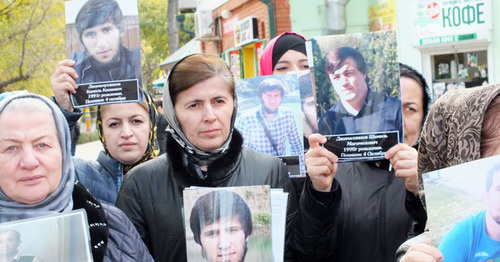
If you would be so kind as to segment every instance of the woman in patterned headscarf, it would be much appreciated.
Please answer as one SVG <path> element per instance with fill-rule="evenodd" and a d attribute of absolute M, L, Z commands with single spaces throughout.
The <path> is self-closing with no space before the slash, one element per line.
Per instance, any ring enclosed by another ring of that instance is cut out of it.
<path fill-rule="evenodd" d="M 151 97 L 146 91 L 141 88 L 143 102 L 131 103 L 108 104 L 99 107 L 98 111 L 97 128 L 104 149 L 97 158 L 97 162 L 74 158 L 76 173 L 76 179 L 86 186 L 97 199 L 104 203 L 114 205 L 123 180 L 123 176 L 133 167 L 157 156 L 159 151 L 156 139 L 156 131 L 157 112 Z M 57 104 L 68 122 L 70 130 L 74 129 L 83 112 L 79 109 L 73 109 L 69 97 L 69 93 L 76 93 L 77 86 L 75 80 L 78 76 L 73 67 L 74 61 L 66 59 L 60 62 L 51 78 L 51 84 L 54 94 L 53 100 Z"/>
<path fill-rule="evenodd" d="M 422 179 L 422 174 L 486 157 L 500 154 L 500 109 L 500 84 L 448 92 L 439 99 L 431 109 L 422 132 L 418 158 L 419 190 L 420 194 L 424 196 L 424 191 Z M 398 251 L 397 256 L 403 256 L 400 261 L 442 261 L 442 254 L 436 248 L 422 243 L 429 235 L 425 233 L 404 243 Z"/>
<path fill-rule="evenodd" d="M 152 261 L 151 257 L 137 232 L 125 214 L 116 208 L 101 203 L 93 197 L 81 183 L 75 182 L 75 171 L 71 156 L 70 146 L 71 140 L 70 132 L 65 118 L 56 105 L 47 98 L 34 94 L 25 93 L 11 96 L 0 102 L 0 223 L 60 213 L 65 213 L 80 209 L 85 209 L 90 233 L 90 242 L 93 261 Z"/>
<path fill-rule="evenodd" d="M 142 91 L 143 95 L 143 101 L 138 103 L 110 104 L 100 106 L 98 110 L 96 124 L 100 139 L 104 148 L 100 153 L 96 161 L 91 161 L 75 158 L 76 175 L 76 179 L 86 186 L 96 198 L 105 203 L 114 205 L 125 174 L 133 167 L 157 156 L 159 151 L 156 139 L 156 110 L 153 102 L 150 96 L 146 91 Z"/>

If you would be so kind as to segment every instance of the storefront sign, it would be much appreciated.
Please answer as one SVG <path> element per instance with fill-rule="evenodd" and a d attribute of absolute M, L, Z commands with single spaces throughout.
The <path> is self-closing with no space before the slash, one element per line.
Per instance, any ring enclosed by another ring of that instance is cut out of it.
<path fill-rule="evenodd" d="M 467 40 L 476 39 L 478 35 L 483 35 L 475 33 L 490 31 L 492 30 L 492 23 L 491 0 L 417 0 L 415 3 L 413 25 L 416 38 L 416 44 L 421 45 L 441 43 L 448 43 Z"/>
<path fill-rule="evenodd" d="M 258 40 L 258 35 L 257 18 L 255 17 L 247 17 L 239 22 L 235 28 L 234 33 L 235 47 L 240 46 L 255 40 Z"/>
<path fill-rule="evenodd" d="M 420 45 L 438 44 L 447 43 L 451 43 L 460 41 L 471 40 L 477 39 L 477 34 L 475 33 L 471 33 L 473 34 L 457 35 L 446 36 L 436 37 L 426 38 L 420 39 Z"/>
<path fill-rule="evenodd" d="M 396 5 L 395 0 L 372 0 L 373 4 L 370 5 L 368 10 L 369 12 L 369 26 L 371 32 L 375 31 L 386 30 L 395 30 L 397 22 L 396 13 Z"/>

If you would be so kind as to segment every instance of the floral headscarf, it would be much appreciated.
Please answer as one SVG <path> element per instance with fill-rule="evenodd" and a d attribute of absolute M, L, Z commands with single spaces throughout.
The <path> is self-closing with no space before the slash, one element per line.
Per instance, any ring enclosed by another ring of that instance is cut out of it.
<path fill-rule="evenodd" d="M 150 130 L 148 140 L 148 145 L 146 150 L 140 159 L 140 160 L 133 164 L 129 165 L 122 164 L 123 168 L 123 174 L 127 173 L 133 167 L 150 159 L 157 157 L 159 153 L 159 147 L 157 141 L 157 112 L 152 98 L 149 93 L 141 88 L 141 91 L 144 99 L 146 100 L 149 111 L 150 123 Z M 97 113 L 97 120 L 96 124 L 100 140 L 104 148 L 106 155 L 111 156 L 108 151 L 106 147 L 105 139 L 103 134 L 102 123 L 101 111 L 99 106 Z"/>
<path fill-rule="evenodd" d="M 449 91 L 442 96 L 434 105 L 430 111 L 422 131 L 418 159 L 418 170 L 420 193 L 423 189 L 422 174 L 439 169 L 479 159 L 480 157 L 481 131 L 485 112 L 493 99 L 500 94 L 500 84 L 470 88 L 462 90 Z"/>

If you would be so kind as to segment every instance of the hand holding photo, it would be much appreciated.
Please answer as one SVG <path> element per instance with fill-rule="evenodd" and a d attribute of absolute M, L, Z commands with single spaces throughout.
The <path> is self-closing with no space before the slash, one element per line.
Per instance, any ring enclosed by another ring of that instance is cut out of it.
<path fill-rule="evenodd" d="M 65 2 L 66 19 L 67 57 L 75 61 L 74 68 L 78 76 L 75 80 L 78 87 L 76 94 L 71 96 L 74 108 L 101 104 L 118 103 L 124 100 L 129 101 L 138 101 L 137 96 L 132 98 L 130 94 L 139 94 L 138 90 L 142 85 L 142 74 L 137 0 L 76 0 Z M 106 87 L 114 90 L 106 91 Z"/>
<path fill-rule="evenodd" d="M 314 37 L 307 43 L 308 57 L 313 57 L 314 77 L 316 96 L 319 133 L 331 138 L 328 148 L 339 149 L 333 152 L 339 157 L 339 162 L 383 159 L 384 153 L 392 146 L 403 141 L 403 128 L 399 81 L 399 68 L 396 44 L 396 35 L 394 31 L 382 31 L 378 32 Z M 335 145 L 340 135 L 343 140 L 357 140 L 356 136 L 361 134 L 371 135 L 362 143 L 358 145 L 351 144 L 351 146 L 345 144 Z M 366 151 L 367 144 L 375 150 Z"/>

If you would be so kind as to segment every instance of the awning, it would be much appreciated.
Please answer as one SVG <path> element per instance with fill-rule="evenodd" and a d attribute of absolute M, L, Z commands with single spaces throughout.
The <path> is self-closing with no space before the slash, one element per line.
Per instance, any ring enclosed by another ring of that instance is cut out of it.
<path fill-rule="evenodd" d="M 201 52 L 200 42 L 194 39 L 193 39 L 189 41 L 183 46 L 173 53 L 168 57 L 161 63 L 160 62 L 159 66 L 163 71 L 167 71 L 171 69 L 176 62 L 185 57 L 192 54 L 199 53 Z"/>

